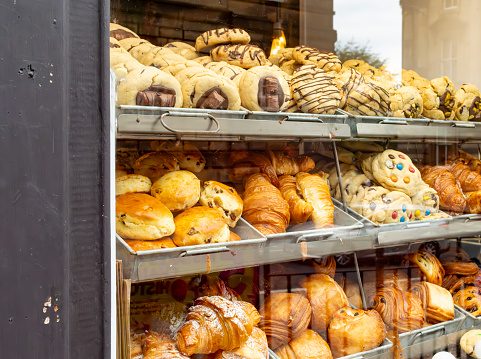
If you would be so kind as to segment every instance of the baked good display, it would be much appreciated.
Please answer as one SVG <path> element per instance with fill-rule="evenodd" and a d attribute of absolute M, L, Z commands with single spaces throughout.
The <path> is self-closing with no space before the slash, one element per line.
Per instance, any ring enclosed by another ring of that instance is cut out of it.
<path fill-rule="evenodd" d="M 226 222 L 231 228 L 235 227 L 243 212 L 243 201 L 235 189 L 222 183 L 215 181 L 207 181 L 202 184 L 201 189 L 200 199 L 199 201 L 201 205 L 217 209 L 221 214 Z"/>
<path fill-rule="evenodd" d="M 157 151 L 164 151 L 174 156 L 177 161 L 178 161 L 180 169 L 187 170 L 196 173 L 201 171 L 204 169 L 206 161 L 205 158 L 196 146 L 186 140 L 181 143 L 174 141 L 152 141 L 150 146 L 152 150 Z"/>
<path fill-rule="evenodd" d="M 455 161 L 447 164 L 447 166 L 454 175 L 457 181 L 458 180 L 462 190 L 466 192 L 470 192 L 477 191 L 481 190 L 481 174 L 471 170 L 468 165 L 464 164 L 460 159 Z"/>
<path fill-rule="evenodd" d="M 231 350 L 237 348 L 246 342 L 252 333 L 254 327 L 259 323 L 260 317 L 259 313 L 253 305 L 249 303 L 241 301 L 231 301 L 219 296 L 204 297 L 195 299 L 193 306 L 189 308 L 186 321 L 178 331 L 176 337 L 176 341 L 180 352 L 185 355 L 214 353 L 218 350 Z"/>
<path fill-rule="evenodd" d="M 334 206 L 332 202 L 328 186 L 325 180 L 318 175 L 314 175 L 304 172 L 299 172 L 296 176 L 296 182 L 302 196 L 306 202 L 311 204 L 314 209 L 311 215 L 311 219 L 316 228 L 329 228 L 334 226 Z"/>
<path fill-rule="evenodd" d="M 474 287 L 468 287 L 464 288 L 453 294 L 453 299 L 454 303 L 462 308 L 477 318 L 481 313 L 481 288 L 472 286 Z"/>
<path fill-rule="evenodd" d="M 476 329 L 466 332 L 461 338 L 459 344 L 463 351 L 470 356 L 476 358 L 475 351 L 476 344 L 481 340 L 481 330 L 477 329 Z"/>
<path fill-rule="evenodd" d="M 404 291 L 394 287 L 384 287 L 382 288 L 378 288 L 371 304 L 371 307 L 377 311 L 381 316 L 384 322 L 391 328 L 396 329 L 400 332 L 406 332 L 422 328 L 425 320 L 425 314 L 421 300 L 415 295 L 409 292 Z"/>
<path fill-rule="evenodd" d="M 312 47 L 304 46 L 298 46 L 293 49 L 292 55 L 294 59 L 298 62 L 305 65 L 314 65 L 321 69 L 325 71 L 331 71 L 340 72 L 342 64 L 338 57 L 334 54 L 330 52 L 324 52 Z"/>
<path fill-rule="evenodd" d="M 481 94 L 476 86 L 472 84 L 463 84 L 455 94 L 455 119 L 459 121 L 478 121 L 481 117 Z"/>
<path fill-rule="evenodd" d="M 300 336 L 307 328 L 311 320 L 311 307 L 308 300 L 303 296 L 299 294 L 289 293 L 271 293 L 260 307 L 261 320 L 258 327 L 265 332 L 270 348 L 273 350 L 295 338 Z"/>
<path fill-rule="evenodd" d="M 194 75 L 182 83 L 182 93 L 184 97 L 183 107 L 187 108 L 191 108 L 233 110 L 239 110 L 241 102 L 238 89 L 232 81 L 225 77 L 217 75 L 213 76 L 208 73 L 202 72 Z"/>
<path fill-rule="evenodd" d="M 347 297 L 340 286 L 330 276 L 323 274 L 312 274 L 300 283 L 307 290 L 307 297 L 312 308 L 312 313 L 311 328 L 320 333 L 325 333 L 329 325 L 332 315 L 339 309 L 349 305 Z"/>
<path fill-rule="evenodd" d="M 126 242 L 132 250 L 136 252 L 139 251 L 157 250 L 158 249 L 174 248 L 177 247 L 174 243 L 170 237 L 166 237 L 156 240 L 126 240 Z"/>
<path fill-rule="evenodd" d="M 175 231 L 173 232 L 172 239 L 177 246 L 186 246 L 202 244 L 228 242 L 230 239 L 230 233 L 229 228 L 225 222 L 223 217 L 217 209 L 201 206 L 190 208 L 181 213 L 174 218 L 175 227 Z"/>
<path fill-rule="evenodd" d="M 125 27 L 118 24 L 112 23 L 111 22 L 109 26 L 110 28 L 110 37 L 112 37 L 116 39 L 116 40 L 120 40 L 131 37 L 135 38 L 139 38 L 139 37 L 136 33 L 129 29 Z"/>
<path fill-rule="evenodd" d="M 366 310 L 356 309 L 346 306 L 336 311 L 332 316 L 328 330 L 328 341 L 334 358 L 337 358 L 377 348 L 383 342 L 386 337 L 386 329 L 383 320 L 377 311 L 373 310 Z"/>
<path fill-rule="evenodd" d="M 306 202 L 298 192 L 296 178 L 290 175 L 283 175 L 279 177 L 279 182 L 280 184 L 279 189 L 281 193 L 283 198 L 288 202 L 291 222 L 296 223 L 303 223 L 307 221 L 311 215 L 314 210 L 314 208 L 311 203 Z"/>
<path fill-rule="evenodd" d="M 173 107 L 181 107 L 183 99 L 180 85 L 174 77 L 153 67 L 146 67 L 142 69 L 137 69 L 132 71 L 126 75 L 124 81 L 121 81 L 118 87 L 118 105 L 131 105 L 150 106 Z"/>
<path fill-rule="evenodd" d="M 394 91 L 394 92 L 390 97 L 390 108 L 394 117 L 407 118 L 420 118 L 422 114 L 423 110 L 423 100 L 419 90 L 412 86 L 403 86 Z"/>
<path fill-rule="evenodd" d="M 341 99 L 341 95 L 334 82 L 334 76 L 327 72 L 320 69 L 314 65 L 304 65 L 295 71 L 292 76 L 290 84 L 294 100 L 296 101 L 299 110 L 306 113 L 334 114 L 339 105 Z"/>
<path fill-rule="evenodd" d="M 453 299 L 448 290 L 438 285 L 423 281 L 415 284 L 410 288 L 410 292 L 416 295 L 421 300 L 426 316 L 426 320 L 431 323 L 436 323 L 453 320 L 455 315 Z"/>
<path fill-rule="evenodd" d="M 417 266 L 421 271 L 426 281 L 440 286 L 442 285 L 443 278 L 445 274 L 445 271 L 441 263 L 437 257 L 431 253 L 425 250 L 420 250 L 417 252 L 408 254 L 405 257 L 408 261 Z"/>
<path fill-rule="evenodd" d="M 265 334 L 260 328 L 254 327 L 251 334 L 245 343 L 238 348 L 234 349 L 230 351 L 218 351 L 215 355 L 215 359 L 240 359 L 244 358 L 255 359 L 264 359 L 268 358 L 268 348 L 267 339 Z"/>
<path fill-rule="evenodd" d="M 189 358 L 180 353 L 176 347 L 175 342 L 168 336 L 164 334 L 160 334 L 150 330 L 148 330 L 144 335 L 142 341 L 142 351 L 144 359 L 159 359 L 163 358 L 168 359 L 185 359 Z"/>
<path fill-rule="evenodd" d="M 275 71 L 266 66 L 256 66 L 244 72 L 239 79 L 239 93 L 243 107 L 253 111 L 261 111 L 278 112 L 284 110 L 287 106 L 290 100 L 290 94 L 289 85 L 282 75 L 280 71 Z"/>
<path fill-rule="evenodd" d="M 158 151 L 154 152 L 150 152 L 143 155 L 136 160 L 133 167 L 135 174 L 139 174 L 150 178 L 153 183 L 159 178 L 169 172 L 176 171 L 180 170 L 179 164 L 176 158 L 172 155 L 164 151 Z"/>
<path fill-rule="evenodd" d="M 465 262 L 461 260 L 455 259 L 457 260 L 442 260 L 441 263 L 447 275 L 457 275 L 464 276 L 475 275 L 480 270 L 476 263 L 472 262 Z"/>
<path fill-rule="evenodd" d="M 214 61 L 224 61 L 232 65 L 238 66 L 242 68 L 247 69 L 257 66 L 264 66 L 267 62 L 267 58 L 263 50 L 257 46 L 249 44 L 227 44 L 218 46 L 211 50 L 210 54 Z"/>
<path fill-rule="evenodd" d="M 275 352 L 279 359 L 315 359 L 319 358 L 326 359 L 332 359 L 333 357 L 329 346 L 325 340 L 317 333 L 313 330 L 307 329 L 299 336 L 288 343 L 278 348 Z"/>
<path fill-rule="evenodd" d="M 167 208 L 173 212 L 179 212 L 192 207 L 199 201 L 200 195 L 200 181 L 193 173 L 183 170 L 166 173 L 154 182 L 151 189 L 151 194 L 162 202 Z"/>
<path fill-rule="evenodd" d="M 282 196 L 279 190 L 271 183 L 266 175 L 262 174 L 253 174 L 245 179 L 245 190 L 243 196 L 243 218 L 258 230 L 265 235 L 280 233 L 285 232 L 290 220 L 289 204 Z"/>
<path fill-rule="evenodd" d="M 151 180 L 147 177 L 141 175 L 131 174 L 127 174 L 127 175 L 116 177 L 115 190 L 116 188 L 116 196 L 127 193 L 137 193 L 135 192 L 144 193 L 150 193 L 151 188 L 152 184 Z"/>
<path fill-rule="evenodd" d="M 261 172 L 266 175 L 268 179 L 275 187 L 279 187 L 279 181 L 275 170 L 269 158 L 265 154 L 245 150 L 233 151 L 229 157 L 229 162 L 234 165 L 241 162 L 251 162 L 258 166 Z"/>
<path fill-rule="evenodd" d="M 127 193 L 116 197 L 116 231 L 123 239 L 148 240 L 154 240 L 172 235 L 174 232 L 175 227 L 172 213 L 160 201 L 153 197 L 142 193 Z"/>
<path fill-rule="evenodd" d="M 466 199 L 459 183 L 452 172 L 447 168 L 443 166 L 424 166 L 421 173 L 423 181 L 428 184 L 431 188 L 435 189 L 439 197 L 439 204 L 442 209 L 458 213 L 462 213 L 466 206 Z"/>
<path fill-rule="evenodd" d="M 206 50 L 213 46 L 232 43 L 237 44 L 247 44 L 251 41 L 249 34 L 245 31 L 239 28 L 218 28 L 220 29 L 210 30 L 203 33 L 196 39 L 195 47 L 196 51 Z"/>

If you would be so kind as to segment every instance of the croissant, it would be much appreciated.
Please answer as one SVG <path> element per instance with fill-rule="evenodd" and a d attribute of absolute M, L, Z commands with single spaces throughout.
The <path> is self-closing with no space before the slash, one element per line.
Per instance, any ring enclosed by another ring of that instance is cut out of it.
<path fill-rule="evenodd" d="M 145 359 L 189 359 L 180 353 L 177 349 L 174 341 L 169 336 L 152 331 L 146 331 L 145 335 L 142 341 L 142 345 L 143 357 Z"/>
<path fill-rule="evenodd" d="M 226 286 L 225 282 L 221 279 L 215 276 L 202 275 L 200 278 L 196 278 L 192 280 L 195 297 L 197 298 L 205 296 L 220 296 L 229 300 L 234 301 L 240 301 L 241 299 L 238 293 L 234 290 Z M 198 281 L 198 283 L 194 282 Z"/>
<path fill-rule="evenodd" d="M 470 213 L 475 214 L 481 213 L 481 191 L 475 191 L 473 192 L 467 192 L 465 193 L 467 206 L 466 204 L 466 211 Z"/>
<path fill-rule="evenodd" d="M 144 337 L 144 333 L 138 334 L 135 333 L 131 331 L 130 336 L 130 359 L 141 359 L 143 358 L 142 347 L 142 341 Z"/>
<path fill-rule="evenodd" d="M 464 276 L 475 275 L 479 270 L 478 266 L 473 262 L 466 262 L 459 260 L 455 260 L 451 261 L 442 261 L 441 263 L 444 269 L 446 274 L 451 275 L 457 275 Z"/>
<path fill-rule="evenodd" d="M 458 282 L 459 278 L 455 275 L 445 275 L 442 282 L 442 287 L 453 293 L 451 290 L 456 283 Z"/>
<path fill-rule="evenodd" d="M 321 274 L 325 274 L 331 277 L 332 278 L 334 278 L 336 269 L 336 261 L 334 257 L 335 256 L 325 256 L 327 257 L 322 257 L 319 259 L 312 259 L 311 262 L 313 266 L 315 269 L 316 273 Z"/>
<path fill-rule="evenodd" d="M 297 223 L 302 223 L 306 222 L 311 215 L 314 209 L 311 203 L 306 202 L 297 192 L 296 178 L 290 175 L 282 175 L 279 179 L 280 186 L 279 189 L 281 193 L 283 198 L 288 202 L 291 220 Z"/>
<path fill-rule="evenodd" d="M 471 314 L 476 317 L 481 315 L 481 288 L 472 286 L 474 287 L 469 287 L 460 290 L 453 295 L 453 299 L 454 303 L 464 309 Z"/>
<path fill-rule="evenodd" d="M 294 175 L 300 172 L 306 172 L 310 171 L 315 168 L 315 163 L 311 157 L 305 156 L 300 156 L 293 158 L 286 156 L 283 152 L 277 151 L 275 152 L 268 150 L 269 157 L 272 165 L 274 168 L 277 175 Z"/>
<path fill-rule="evenodd" d="M 478 191 L 481 190 L 481 174 L 471 170 L 468 166 L 461 161 L 454 161 L 449 167 L 449 168 L 459 182 L 463 191 L 468 192 Z"/>
<path fill-rule="evenodd" d="M 179 330 L 176 337 L 179 350 L 182 354 L 190 356 L 193 354 L 206 354 L 213 353 L 220 349 L 225 350 L 231 350 L 237 348 L 246 342 L 248 338 L 251 334 L 254 326 L 258 324 L 260 316 L 254 306 L 249 303 L 240 301 L 233 302 L 219 296 L 212 296 L 210 297 L 202 297 L 195 300 L 193 306 L 189 308 L 186 321 Z"/>
<path fill-rule="evenodd" d="M 408 254 L 405 258 L 410 262 L 415 265 L 419 267 L 424 276 L 426 281 L 441 286 L 445 272 L 444 268 L 436 256 L 424 250 L 420 250 L 419 252 L 413 253 Z"/>
<path fill-rule="evenodd" d="M 458 150 L 458 151 L 460 158 L 465 159 L 467 163 L 466 163 L 472 171 L 474 171 L 478 173 L 481 173 L 481 161 L 476 157 L 462 150 Z"/>
<path fill-rule="evenodd" d="M 448 290 L 444 289 L 444 288 L 428 282 L 423 281 L 415 284 L 410 288 L 410 292 L 417 296 L 421 300 L 426 316 L 426 320 L 431 323 L 436 323 L 453 320 L 455 315 L 454 308 L 454 303 L 451 295 Z"/>
<path fill-rule="evenodd" d="M 452 294 L 456 293 L 458 291 L 467 287 L 473 287 L 471 286 L 481 287 L 481 279 L 480 272 L 478 272 L 477 275 L 466 276 L 459 278 L 458 277 L 453 275 L 456 279 L 449 287 L 450 288 L 445 288 Z"/>
<path fill-rule="evenodd" d="M 271 163 L 268 157 L 265 155 L 250 151 L 244 150 L 236 151 L 231 153 L 229 160 L 232 164 L 236 164 L 240 162 L 251 162 L 260 168 L 261 172 L 266 175 L 270 182 L 272 184 L 276 187 L 279 187 L 279 181 L 276 172 Z"/>
<path fill-rule="evenodd" d="M 459 183 L 453 173 L 447 168 L 440 166 L 424 166 L 421 172 L 423 181 L 436 190 L 439 196 L 440 206 L 454 212 L 462 213 L 466 205 L 466 200 L 464 196 Z"/>
<path fill-rule="evenodd" d="M 329 325 L 332 314 L 341 308 L 349 305 L 349 303 L 346 295 L 340 286 L 330 277 L 324 274 L 313 274 L 302 281 L 301 284 L 307 290 L 307 297 L 312 308 L 312 315 L 311 328 L 320 333 L 326 332 Z"/>
<path fill-rule="evenodd" d="M 333 314 L 328 330 L 328 335 L 330 347 L 334 357 L 337 358 L 377 348 L 383 341 L 386 337 L 386 329 L 381 317 L 377 311 L 373 310 L 366 310 L 353 309 L 350 307 L 343 307 Z"/>
<path fill-rule="evenodd" d="M 413 294 L 405 291 L 400 290 L 394 287 L 385 287 L 377 290 L 376 294 L 373 300 L 373 309 L 379 312 L 383 320 L 388 326 L 401 332 L 405 332 L 422 328 L 424 323 L 424 310 L 421 300 Z"/>
<path fill-rule="evenodd" d="M 329 346 L 325 340 L 317 333 L 312 330 L 307 329 L 302 335 L 292 340 L 288 343 L 277 349 L 275 352 L 280 359 L 332 359 L 333 357 Z"/>
<path fill-rule="evenodd" d="M 266 335 L 260 328 L 254 327 L 251 335 L 245 343 L 238 348 L 234 349 L 230 351 L 218 351 L 215 356 L 215 359 L 238 359 L 242 358 L 251 359 L 268 359 L 268 347 Z"/>
<path fill-rule="evenodd" d="M 247 178 L 245 184 L 245 191 L 243 195 L 243 218 L 265 235 L 275 233 L 284 233 L 289 223 L 290 217 L 288 202 L 282 198 L 281 192 L 274 186 L 269 181 L 265 174 L 254 174 Z"/>
<path fill-rule="evenodd" d="M 314 210 L 312 213 L 311 218 L 317 228 L 328 228 L 334 226 L 333 216 L 334 212 L 334 206 L 332 202 L 329 187 L 325 181 L 319 175 L 313 175 L 303 172 L 299 172 L 296 176 L 297 184 L 305 201 L 309 203 L 313 206 Z"/>
<path fill-rule="evenodd" d="M 263 330 L 267 337 L 270 348 L 274 350 L 281 345 L 302 334 L 307 328 L 311 320 L 311 306 L 306 298 L 300 294 L 276 292 L 269 295 L 264 302 L 260 309 L 262 319 L 258 327 Z"/>

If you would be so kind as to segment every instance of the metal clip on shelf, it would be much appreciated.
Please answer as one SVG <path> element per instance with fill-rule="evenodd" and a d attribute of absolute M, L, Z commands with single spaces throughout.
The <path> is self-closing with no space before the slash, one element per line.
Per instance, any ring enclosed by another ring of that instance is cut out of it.
<path fill-rule="evenodd" d="M 452 124 L 451 127 L 459 127 L 470 128 L 474 128 L 476 127 L 474 123 L 464 122 L 456 122 Z"/>
<path fill-rule="evenodd" d="M 195 114 L 179 112 L 171 111 L 165 113 L 160 116 L 160 121 L 163 126 L 168 130 L 174 133 L 195 134 L 210 134 L 219 132 L 220 128 L 220 124 L 216 118 L 210 114 L 206 113 L 195 113 Z M 165 123 L 165 118 L 169 116 L 190 117 L 194 116 L 197 117 L 203 117 L 205 120 L 210 119 L 216 124 L 216 128 L 212 130 L 201 131 L 191 130 L 177 130 L 172 128 Z"/>
<path fill-rule="evenodd" d="M 188 250 L 180 253 L 179 256 L 180 257 L 192 256 L 206 254 L 219 253 L 224 252 L 228 252 L 232 251 L 227 247 L 223 246 L 221 247 L 211 248 L 207 248 Z"/>
<path fill-rule="evenodd" d="M 415 334 L 410 338 L 408 346 L 412 346 L 419 337 L 430 334 L 439 332 L 439 335 L 436 336 L 444 336 L 446 332 L 446 328 L 444 326 L 439 328 L 434 328 L 428 329 L 424 331 L 419 332 Z"/>
<path fill-rule="evenodd" d="M 408 125 L 408 122 L 406 120 L 388 119 L 384 119 L 380 121 L 379 124 L 384 124 L 401 125 Z"/>
<path fill-rule="evenodd" d="M 330 232 L 326 232 L 319 234 L 305 234 L 301 235 L 297 238 L 296 243 L 307 242 L 315 241 L 320 239 L 332 236 L 335 233 L 332 231 L 328 231 Z M 343 243 L 342 239 L 338 237 L 341 241 L 341 243 Z"/>

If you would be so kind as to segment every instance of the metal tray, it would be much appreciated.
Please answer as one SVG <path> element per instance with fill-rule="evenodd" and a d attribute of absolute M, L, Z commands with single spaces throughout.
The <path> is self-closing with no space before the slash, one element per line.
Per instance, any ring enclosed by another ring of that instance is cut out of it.
<path fill-rule="evenodd" d="M 481 323 L 481 317 L 476 317 L 471 314 L 464 309 L 455 304 L 455 309 L 462 313 L 465 317 L 465 319 L 461 325 L 460 329 L 464 329 L 471 328 L 474 326 L 478 327 Z"/>
<path fill-rule="evenodd" d="M 391 349 L 393 345 L 392 342 L 387 339 L 385 339 L 381 344 L 379 347 L 370 350 L 357 353 L 342 357 L 336 358 L 339 359 L 344 359 L 365 358 L 392 358 L 392 353 L 390 349 Z"/>
<path fill-rule="evenodd" d="M 417 343 L 432 340 L 438 337 L 450 334 L 455 332 L 460 329 L 465 319 L 465 315 L 455 305 L 455 318 L 452 320 L 440 323 L 434 324 L 428 327 L 423 328 L 400 334 L 399 335 L 401 345 L 403 348 L 411 346 Z"/>
<path fill-rule="evenodd" d="M 343 123 L 347 117 L 346 115 L 342 114 L 328 115 L 324 114 L 304 113 L 273 112 L 259 111 L 250 111 L 246 110 L 248 111 L 247 118 L 250 118 L 259 120 L 282 121 L 312 122 L 331 123 Z"/>
<path fill-rule="evenodd" d="M 123 261 L 124 278 L 130 279 L 134 282 L 174 277 L 191 274 L 235 268 L 248 266 L 249 262 L 244 255 L 238 256 L 239 252 L 250 253 L 250 257 L 256 264 L 259 260 L 258 253 L 259 249 L 266 240 L 264 236 L 243 219 L 240 218 L 236 226 L 232 231 L 242 237 L 241 241 L 171 248 L 134 252 L 120 236 L 116 235 L 117 241 L 117 258 Z M 236 261 L 235 257 L 242 258 Z"/>
<path fill-rule="evenodd" d="M 312 141 L 317 141 L 334 138 L 350 138 L 351 133 L 348 125 L 336 122 L 328 123 L 319 120 L 311 121 L 273 121 L 278 115 L 262 112 L 262 119 L 254 117 L 245 118 L 247 111 L 231 111 L 152 107 L 140 106 L 121 106 L 117 110 L 117 138 L 144 139 L 152 139 L 159 138 L 172 139 L 245 141 L 265 139 L 277 141 L 299 139 L 308 139 Z"/>

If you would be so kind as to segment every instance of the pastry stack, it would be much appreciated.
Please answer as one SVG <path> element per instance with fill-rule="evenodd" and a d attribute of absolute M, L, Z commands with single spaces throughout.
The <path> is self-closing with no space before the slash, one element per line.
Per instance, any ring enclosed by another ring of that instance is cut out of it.
<path fill-rule="evenodd" d="M 155 150 L 138 157 L 133 150 L 118 149 L 118 165 L 123 172 L 133 171 L 133 173 L 122 174 L 116 178 L 116 231 L 135 251 L 224 242 L 240 240 L 238 236 L 228 229 L 235 227 L 243 211 L 243 202 L 235 189 L 217 181 L 206 181 L 202 183 L 193 172 L 199 172 L 204 168 L 205 160 L 199 150 L 189 143 L 177 146 L 173 143 L 165 142 L 160 144 L 155 141 L 151 143 Z"/>
<path fill-rule="evenodd" d="M 341 164 L 342 188 L 346 202 L 353 210 L 377 224 L 402 223 L 411 221 L 438 218 L 440 200 L 436 191 L 424 182 L 419 171 L 406 154 L 393 150 L 386 150 L 381 152 L 360 155 L 357 161 L 359 167 L 347 164 Z M 341 201 L 341 189 L 337 175 L 336 167 L 328 163 L 323 169 L 328 172 L 331 195 Z M 353 164 L 354 160 L 347 160 Z"/>
<path fill-rule="evenodd" d="M 315 228 L 327 228 L 333 226 L 334 207 L 329 192 L 329 187 L 323 178 L 316 174 L 307 173 L 315 167 L 314 161 L 309 156 L 289 156 L 282 151 L 267 151 L 267 153 L 259 153 L 251 151 L 234 151 L 230 157 L 230 162 L 233 166 L 229 173 L 233 182 L 242 182 L 245 190 L 243 196 L 244 203 L 243 218 L 265 235 L 284 233 L 289 225 L 303 223 L 311 220 Z M 252 165 L 257 166 L 261 173 L 252 173 Z"/>

